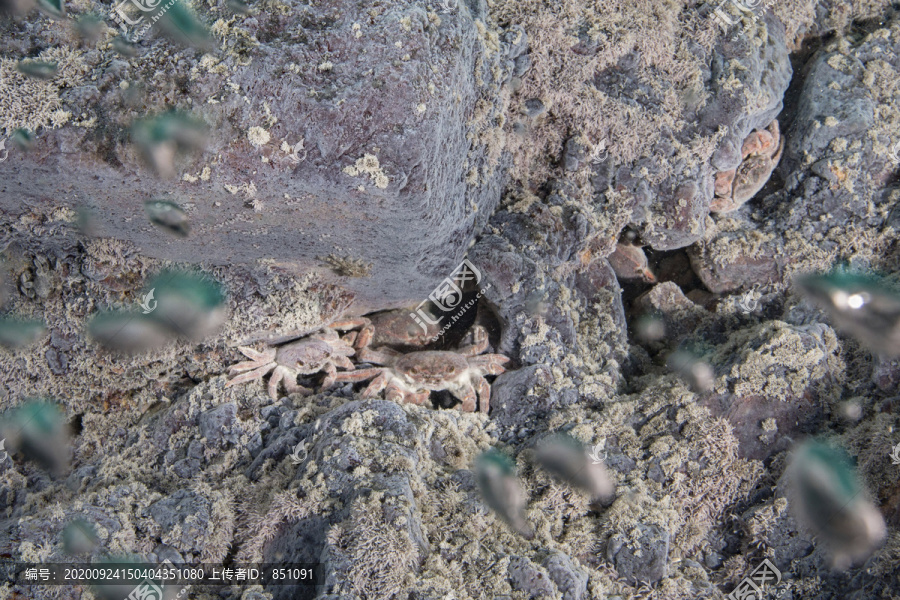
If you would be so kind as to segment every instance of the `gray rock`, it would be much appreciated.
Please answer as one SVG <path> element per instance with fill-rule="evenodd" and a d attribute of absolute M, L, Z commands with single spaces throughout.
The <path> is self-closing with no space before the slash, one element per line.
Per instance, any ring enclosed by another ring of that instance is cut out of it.
<path fill-rule="evenodd" d="M 508 576 L 514 589 L 524 593 L 530 598 L 552 597 L 556 591 L 555 587 L 546 570 L 524 557 L 513 555 L 510 560 L 508 568 Z"/>
<path fill-rule="evenodd" d="M 514 60 L 527 50 L 527 37 L 520 28 L 502 35 L 498 52 L 490 49 L 474 21 L 493 29 L 483 1 L 433 20 L 424 1 L 402 0 L 370 16 L 368 8 L 350 0 L 336 0 L 320 7 L 290 0 L 285 11 L 263 12 L 235 23 L 241 35 L 227 35 L 226 51 L 210 56 L 216 66 L 198 67 L 199 54 L 159 38 L 145 40 L 140 59 L 122 59 L 111 49 L 93 50 L 82 57 L 87 72 L 66 88 L 61 104 L 73 115 L 97 116 L 94 125 L 41 130 L 31 154 L 15 153 L 0 165 L 0 211 L 4 230 L 38 206 L 43 214 L 84 204 L 95 209 L 92 227 L 99 235 L 133 242 L 149 257 L 237 266 L 268 259 L 301 276 L 313 271 L 322 282 L 335 284 L 356 298 L 355 312 L 406 305 L 422 299 L 458 265 L 470 242 L 499 202 L 506 157 L 487 141 L 503 108 L 501 87 L 512 75 Z M 205 149 L 176 158 L 174 180 L 161 180 L 141 159 L 128 133 L 135 116 L 128 99 L 133 96 L 141 106 L 140 114 L 153 115 L 171 108 L 190 111 L 209 126 Z M 157 196 L 173 199 L 186 208 L 192 235 L 182 240 L 154 227 L 133 208 Z M 27 287 L 35 297 L 47 297 L 55 288 L 42 263 L 30 271 Z M 0 47 L 8 56 L 20 56 L 20 49 L 5 35 Z M 410 236 L 409 223 L 429 223 L 427 234 Z M 31 46 L 46 47 L 39 30 L 32 32 Z M 301 140 L 305 145 L 297 152 L 282 150 L 282 143 L 294 148 Z"/>
<path fill-rule="evenodd" d="M 623 534 L 616 534 L 609 540 L 606 554 L 608 559 L 614 566 L 619 576 L 632 584 L 640 582 L 647 582 L 651 584 L 659 581 L 666 576 L 670 533 L 656 525 L 638 524 L 639 538 L 635 541 L 631 541 Z M 629 544 L 636 544 L 636 548 L 630 547 Z"/>
<path fill-rule="evenodd" d="M 199 415 L 199 427 L 201 436 L 206 439 L 209 445 L 216 446 L 224 442 L 233 444 L 237 442 L 241 434 L 241 428 L 237 416 L 237 405 L 233 403 L 226 403 L 204 412 Z"/>
<path fill-rule="evenodd" d="M 542 562 L 542 566 L 546 569 L 551 579 L 555 584 L 558 590 L 562 595 L 563 600 L 581 600 L 586 597 L 588 578 L 588 573 L 569 556 L 559 552 L 553 552 Z"/>
<path fill-rule="evenodd" d="M 162 531 L 170 532 L 177 525 L 180 529 L 179 547 L 183 550 L 188 549 L 198 554 L 204 550 L 204 541 L 211 532 L 206 529 L 211 526 L 210 519 L 210 503 L 208 499 L 186 489 L 181 489 L 166 498 L 153 503 L 149 508 L 150 515 Z"/>

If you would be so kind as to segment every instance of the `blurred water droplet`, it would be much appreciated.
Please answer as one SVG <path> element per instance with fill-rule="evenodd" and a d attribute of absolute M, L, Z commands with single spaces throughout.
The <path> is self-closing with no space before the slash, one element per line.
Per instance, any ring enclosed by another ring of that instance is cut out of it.
<path fill-rule="evenodd" d="M 159 23 L 163 31 L 176 42 L 203 50 L 212 50 L 215 46 L 212 36 L 205 24 L 196 17 L 182 2 L 176 0 L 161 17 Z"/>
<path fill-rule="evenodd" d="M 10 453 L 21 452 L 27 458 L 40 464 L 56 475 L 61 474 L 67 466 L 70 441 L 69 430 L 65 420 L 65 413 L 60 405 L 51 401 L 40 399 L 29 399 L 22 405 L 3 414 L 0 418 L 0 438 L 5 439 L 7 449 Z"/>
<path fill-rule="evenodd" d="M 806 442 L 795 451 L 784 477 L 790 486 L 790 503 L 796 516 L 823 541 L 830 547 L 836 567 L 846 568 L 851 564 L 868 558 L 886 537 L 886 529 L 883 517 L 876 507 L 866 497 L 850 458 L 845 452 L 817 442 Z"/>
<path fill-rule="evenodd" d="M 515 530 L 527 539 L 532 539 L 534 535 L 533 529 L 527 521 L 524 514 L 525 504 L 525 495 L 516 477 L 513 463 L 509 458 L 493 449 L 482 454 L 476 461 L 476 478 L 484 501 L 491 508 Z"/>
<path fill-rule="evenodd" d="M 715 378 L 715 374 L 711 365 L 689 350 L 679 349 L 670 354 L 666 363 L 668 367 L 686 381 L 693 390 L 698 393 L 706 393 L 713 389 Z"/>
<path fill-rule="evenodd" d="M 112 45 L 113 49 L 120 54 L 126 57 L 133 57 L 138 55 L 138 48 L 131 41 L 126 39 L 122 36 L 118 36 L 112 40 Z"/>
<path fill-rule="evenodd" d="M 99 539 L 96 530 L 92 524 L 80 518 L 72 521 L 66 526 L 62 533 L 63 547 L 66 553 L 72 555 L 87 554 L 93 551 L 98 545 Z"/>
<path fill-rule="evenodd" d="M 21 73 L 29 77 L 42 80 L 49 80 L 56 76 L 58 70 L 58 66 L 56 62 L 48 62 L 25 59 L 17 62 L 17 70 Z"/>
<path fill-rule="evenodd" d="M 175 332 L 196 341 L 213 333 L 224 321 L 226 316 L 224 291 L 220 284 L 207 277 L 193 273 L 177 271 L 164 271 L 152 279 L 145 288 L 155 291 L 158 306 L 149 317 L 170 328 Z"/>
<path fill-rule="evenodd" d="M 56 18 L 63 18 L 65 15 L 65 8 L 63 0 L 37 0 L 38 7 L 41 11 L 50 16 Z"/>
<path fill-rule="evenodd" d="M 801 290 L 826 310 L 838 330 L 853 337 L 871 351 L 883 356 L 892 358 L 900 356 L 900 294 L 887 286 L 882 278 L 872 275 L 863 275 L 842 271 L 836 271 L 829 274 L 805 276 L 797 281 Z"/>
<path fill-rule="evenodd" d="M 178 152 L 194 151 L 202 149 L 206 142 L 206 126 L 204 122 L 189 115 L 178 111 L 171 111 L 158 116 L 138 121 L 132 126 L 132 139 L 142 152 L 145 158 L 162 178 L 172 178 L 175 174 L 174 160 Z"/>
<path fill-rule="evenodd" d="M 233 12 L 237 14 L 243 15 L 247 15 L 251 13 L 251 10 L 248 4 L 243 0 L 227 0 L 226 4 L 229 9 Z"/>
<path fill-rule="evenodd" d="M 591 456 L 589 448 L 567 435 L 556 435 L 542 443 L 537 452 L 536 459 L 541 466 L 563 482 L 588 492 L 593 499 L 607 501 L 614 495 L 614 486 L 607 473 L 600 456 Z"/>
<path fill-rule="evenodd" d="M 171 201 L 159 200 L 151 200 L 144 203 L 145 210 L 151 222 L 172 234 L 181 237 L 188 237 L 190 230 L 188 218 L 184 210 L 177 204 Z"/>
<path fill-rule="evenodd" d="M 88 323 L 88 333 L 96 342 L 109 349 L 130 354 L 143 352 L 159 348 L 174 339 L 175 335 L 155 321 L 135 312 L 123 312 L 112 311 L 98 313 Z"/>
<path fill-rule="evenodd" d="M 38 320 L 30 320 L 26 321 L 8 317 L 0 319 L 0 345 L 6 348 L 14 350 L 30 345 L 34 343 L 46 335 L 47 329 L 44 323 Z"/>
<path fill-rule="evenodd" d="M 31 132 L 26 129 L 22 128 L 15 130 L 9 140 L 19 149 L 24 152 L 32 150 L 35 144 L 35 139 Z"/>

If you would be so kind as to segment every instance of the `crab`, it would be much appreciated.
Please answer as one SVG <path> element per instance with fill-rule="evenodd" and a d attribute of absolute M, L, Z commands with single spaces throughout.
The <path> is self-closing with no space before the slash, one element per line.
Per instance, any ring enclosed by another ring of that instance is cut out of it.
<path fill-rule="evenodd" d="M 489 412 L 490 386 L 484 375 L 498 375 L 505 372 L 504 364 L 511 360 L 502 354 L 483 354 L 488 346 L 487 330 L 477 325 L 472 332 L 473 343 L 456 351 L 418 351 L 404 354 L 386 347 L 375 349 L 364 347 L 358 351 L 359 360 L 380 366 L 339 373 L 333 378 L 335 382 L 356 382 L 372 380 L 362 393 L 363 398 L 374 397 L 383 390 L 388 400 L 420 405 L 429 399 L 431 391 L 446 390 L 462 402 L 462 411 L 475 412 L 477 398 L 479 410 L 485 413 Z"/>
<path fill-rule="evenodd" d="M 357 352 L 351 342 L 355 337 L 349 339 L 341 337 L 336 330 L 343 330 L 355 327 L 365 327 L 370 324 L 367 318 L 343 320 L 336 323 L 316 334 L 275 348 L 269 348 L 261 352 L 249 347 L 242 346 L 237 349 L 251 360 L 238 363 L 229 368 L 229 373 L 241 373 L 224 385 L 227 387 L 261 378 L 272 371 L 267 389 L 272 400 L 277 399 L 279 384 L 283 383 L 287 392 L 306 394 L 313 392 L 296 382 L 299 375 L 310 375 L 323 371 L 326 375 L 323 381 L 323 389 L 332 386 L 338 367 L 352 371 L 355 367 L 348 357 L 352 356 Z"/>
<path fill-rule="evenodd" d="M 717 173 L 715 183 L 715 196 L 710 206 L 710 212 L 728 213 L 736 210 L 753 197 L 764 187 L 781 158 L 784 146 L 784 140 L 780 134 L 778 123 L 776 119 L 765 130 L 754 130 L 742 143 L 742 163 L 735 169 Z"/>

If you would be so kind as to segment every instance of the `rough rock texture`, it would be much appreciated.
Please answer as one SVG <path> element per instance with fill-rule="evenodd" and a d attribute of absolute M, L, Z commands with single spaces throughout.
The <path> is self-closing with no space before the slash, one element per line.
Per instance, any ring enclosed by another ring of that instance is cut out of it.
<path fill-rule="evenodd" d="M 173 260 L 251 266 L 264 259 L 300 275 L 312 271 L 358 295 L 358 313 L 424 298 L 455 266 L 500 199 L 505 162 L 501 127 L 513 62 L 526 46 L 520 31 L 513 48 L 478 7 L 439 13 L 438 2 L 406 1 L 369 9 L 345 0 L 322 3 L 277 2 L 252 17 L 235 19 L 222 4 L 207 14 L 221 48 L 205 55 L 156 39 L 140 45 L 140 58 L 125 61 L 110 48 L 111 29 L 96 48 L 57 49 L 60 74 L 49 82 L 28 83 L 57 100 L 42 103 L 12 66 L 14 57 L 37 52 L 26 43 L 25 22 L 5 24 L 2 46 L 4 53 L 3 114 L 0 129 L 7 134 L 20 125 L 46 125 L 29 154 L 11 149 L 9 159 L 0 164 L 0 206 L 8 239 L 28 239 L 18 219 L 72 218 L 75 208 L 91 208 L 95 234 L 135 243 L 143 255 Z M 210 132 L 205 149 L 178 159 L 176 180 L 161 180 L 143 161 L 128 132 L 137 114 L 152 115 L 174 108 L 188 111 L 205 122 Z M 152 226 L 143 216 L 142 202 L 160 196 L 182 204 L 191 222 L 191 236 L 182 240 Z M 39 49 L 48 46 L 54 26 L 44 19 L 32 34 Z M 412 222 L 423 235 L 409 235 Z"/>
<path fill-rule="evenodd" d="M 793 291 L 794 273 L 836 267 L 879 269 L 898 284 L 898 193 L 890 150 L 900 137 L 897 95 L 900 16 L 876 0 L 784 2 L 725 31 L 695 2 L 480 1 L 294 4 L 265 0 L 251 16 L 234 16 L 223 3 L 204 8 L 221 48 L 205 55 L 158 40 L 142 42 L 140 58 L 113 56 L 108 31 L 96 45 L 76 41 L 67 23 L 32 14 L 4 24 L 0 73 L 21 92 L 1 97 L 4 123 L 36 128 L 36 148 L 24 157 L 15 146 L 1 166 L 3 315 L 43 319 L 49 333 L 28 347 L 0 350 L 0 411 L 17 406 L 27 397 L 53 397 L 62 404 L 73 433 L 68 471 L 55 477 L 21 451 L 0 462 L 0 554 L 28 561 L 67 561 L 62 531 L 77 518 L 97 530 L 92 555 L 180 561 L 270 560 L 321 564 L 320 586 L 237 586 L 191 590 L 190 600 L 394 600 L 720 598 L 768 557 L 783 571 L 782 598 L 870 600 L 898 596 L 900 489 L 890 455 L 900 430 L 898 361 L 877 360 L 861 343 L 836 332 L 823 312 Z M 265 379 L 225 388 L 227 367 L 242 359 L 234 346 L 295 338 L 350 313 L 421 301 L 465 254 L 482 272 L 484 295 L 432 349 L 455 348 L 473 322 L 488 328 L 490 351 L 510 356 L 506 374 L 491 377 L 491 412 L 462 413 L 449 393 L 436 392 L 420 407 L 361 397 L 362 383 L 320 390 L 321 375 L 300 378 L 315 394 L 267 397 Z M 834 572 L 826 549 L 796 522 L 784 494 L 784 468 L 794 443 L 812 435 L 843 446 L 855 460 L 863 483 L 889 525 L 888 538 L 864 565 Z M 148 280 L 175 256 L 196 260 L 228 290 L 226 325 L 200 342 L 177 341 L 130 358 L 102 350 L 85 335 L 87 319 L 100 308 L 135 309 Z M 191 108 L 217 127 L 205 152 L 178 159 L 179 181 L 160 182 L 141 163 L 124 130 L 136 113 L 127 103 Z M 778 115 L 787 143 L 783 162 L 765 189 L 732 215 L 707 215 L 715 171 L 735 167 L 740 140 Z M 571 436 L 601 457 L 616 485 L 616 497 L 602 504 L 551 476 L 534 462 L 534 446 L 556 433 Z M 534 539 L 517 534 L 481 499 L 474 470 L 476 457 L 491 448 L 511 457 Z M 146 223 L 139 200 L 163 191 L 181 195 L 195 230 L 185 243 Z M 606 259 L 623 233 L 641 238 L 658 284 L 617 280 Z M 0 599 L 98 600 L 99 595 L 79 588 L 24 587 L 0 581 Z M 12 61 L 47 50 L 62 74 L 47 84 L 19 80 Z M 712 374 L 705 390 L 665 366 L 676 351 L 690 351 Z M 47 114 L 5 109 L 23 90 L 49 107 Z M 637 319 L 657 314 L 666 334 L 648 341 L 638 334 Z M 72 205 L 107 206 L 79 231 Z M 73 16 L 99 6 L 87 0 L 72 0 Z M 118 226 L 130 241 L 107 237 Z"/>

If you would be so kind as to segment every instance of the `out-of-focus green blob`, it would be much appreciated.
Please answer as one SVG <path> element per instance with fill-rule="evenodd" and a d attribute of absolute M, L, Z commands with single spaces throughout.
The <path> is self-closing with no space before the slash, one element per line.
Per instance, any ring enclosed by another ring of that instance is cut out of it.
<path fill-rule="evenodd" d="M 72 520 L 64 529 L 62 535 L 63 547 L 66 553 L 73 555 L 88 554 L 97 548 L 99 540 L 95 527 L 90 523 L 81 518 Z"/>
<path fill-rule="evenodd" d="M 47 333 L 47 329 L 43 321 L 35 320 L 30 320 L 26 321 L 13 318 L 2 318 L 0 321 L 0 345 L 11 350 L 15 350 L 32 344 L 42 338 Z"/>
<path fill-rule="evenodd" d="M 539 464 L 557 478 L 567 484 L 583 490 L 589 493 L 594 500 L 609 501 L 614 495 L 615 486 L 608 475 L 604 466 L 600 460 L 590 455 L 588 448 L 567 434 L 558 434 L 544 441 L 539 447 L 536 454 L 536 459 Z"/>
<path fill-rule="evenodd" d="M 34 136 L 26 129 L 20 128 L 15 130 L 9 140 L 19 149 L 24 152 L 27 152 L 33 149 L 35 142 Z"/>
<path fill-rule="evenodd" d="M 176 0 L 161 17 L 159 23 L 165 33 L 176 42 L 203 50 L 211 50 L 215 47 L 213 38 L 209 30 L 204 23 L 197 18 L 182 2 Z"/>
<path fill-rule="evenodd" d="M 65 18 L 65 8 L 63 0 L 37 0 L 37 4 L 39 9 L 46 14 L 55 18 Z"/>
<path fill-rule="evenodd" d="M 785 476 L 790 486 L 790 503 L 797 517 L 823 541 L 830 547 L 836 567 L 844 568 L 869 557 L 885 538 L 886 528 L 882 515 L 866 496 L 849 456 L 844 451 L 816 442 L 807 442 L 796 450 Z"/>
<path fill-rule="evenodd" d="M 103 33 L 105 26 L 102 19 L 97 15 L 93 13 L 88 13 L 78 17 L 74 24 L 76 34 L 82 39 L 88 42 L 96 42 Z"/>
<path fill-rule="evenodd" d="M 137 121 L 132 127 L 132 138 L 147 160 L 162 178 L 172 178 L 175 173 L 174 160 L 178 152 L 191 151 L 200 149 L 205 145 L 207 128 L 204 122 L 185 113 L 177 111 L 170 111 L 161 115 Z"/>
<path fill-rule="evenodd" d="M 112 44 L 112 48 L 121 55 L 129 58 L 132 57 L 137 56 L 138 52 L 137 48 L 131 41 L 120 35 L 113 39 Z"/>
<path fill-rule="evenodd" d="M 900 357 L 900 294 L 886 286 L 883 279 L 877 276 L 860 274 L 839 270 L 828 274 L 810 275 L 799 279 L 797 283 L 804 293 L 823 307 L 831 318 L 836 329 L 855 338 L 863 345 L 874 353 L 890 358 Z"/>
<path fill-rule="evenodd" d="M 514 465 L 510 459 L 496 450 L 491 450 L 479 456 L 475 465 L 476 478 L 483 498 L 486 504 L 501 516 L 514 530 L 527 539 L 533 539 L 534 535 L 533 529 L 526 519 L 524 512 L 526 502 L 524 493 L 516 477 Z"/>
<path fill-rule="evenodd" d="M 252 12 L 248 4 L 243 0 L 227 0 L 226 5 L 231 11 L 237 14 L 243 15 L 247 15 Z"/>
<path fill-rule="evenodd" d="M 184 238 L 188 237 L 190 230 L 190 224 L 186 213 L 179 205 L 173 202 L 164 200 L 151 200 L 144 203 L 145 210 L 151 222 L 158 226 L 169 233 Z"/>
<path fill-rule="evenodd" d="M 170 328 L 173 332 L 194 340 L 199 340 L 213 333 L 224 321 L 226 316 L 224 291 L 221 285 L 210 278 L 184 271 L 163 271 L 149 282 L 145 288 L 154 291 L 158 306 L 148 315 L 154 320 Z"/>
<path fill-rule="evenodd" d="M 0 418 L 0 438 L 6 439 L 6 447 L 10 453 L 20 452 L 27 458 L 37 462 L 57 475 L 62 473 L 67 466 L 70 441 L 70 433 L 65 418 L 65 414 L 60 405 L 54 402 L 42 399 L 29 399 L 22 405 L 3 414 Z"/>
<path fill-rule="evenodd" d="M 54 62 L 48 62 L 25 59 L 17 62 L 17 70 L 21 73 L 29 77 L 42 80 L 49 80 L 56 76 L 58 69 L 58 64 Z"/>

